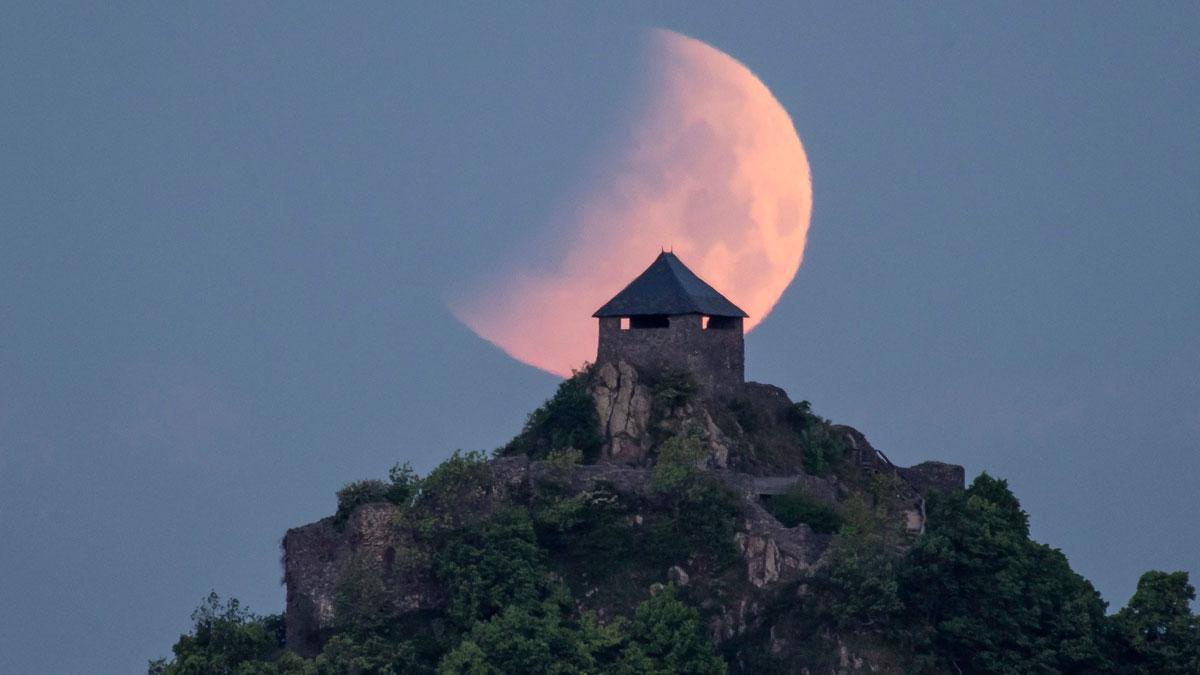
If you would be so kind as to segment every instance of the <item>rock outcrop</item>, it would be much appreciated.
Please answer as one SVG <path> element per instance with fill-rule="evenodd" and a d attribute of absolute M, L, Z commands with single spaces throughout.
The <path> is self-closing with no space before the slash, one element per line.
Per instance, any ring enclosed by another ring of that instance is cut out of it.
<path fill-rule="evenodd" d="M 736 563 L 718 574 L 701 559 L 676 560 L 638 575 L 639 584 L 673 583 L 701 608 L 713 640 L 726 645 L 768 631 L 765 649 L 778 654 L 790 649 L 787 635 L 763 624 L 766 609 L 786 599 L 784 593 L 804 593 L 806 575 L 821 565 L 832 538 L 804 524 L 786 527 L 765 506 L 772 497 L 796 494 L 839 514 L 855 499 L 890 515 L 896 528 L 915 538 L 925 530 L 923 496 L 929 490 L 954 490 L 963 488 L 963 468 L 931 461 L 909 468 L 895 467 L 854 428 L 830 424 L 793 403 L 780 388 L 749 382 L 726 398 L 663 396 L 659 387 L 625 362 L 609 362 L 591 372 L 588 391 L 594 403 L 604 443 L 598 464 L 565 466 L 559 461 L 533 461 L 522 455 L 488 461 L 489 481 L 485 490 L 448 506 L 459 522 L 483 521 L 499 503 L 531 505 L 540 486 L 553 483 L 560 494 L 619 494 L 627 527 L 637 528 L 656 516 L 664 498 L 654 490 L 654 469 L 659 445 L 668 437 L 683 435 L 698 439 L 706 454 L 700 464 L 735 496 L 739 514 L 728 544 L 736 554 Z M 287 586 L 286 633 L 289 646 L 301 654 L 314 655 L 336 626 L 338 586 L 350 574 L 365 570 L 384 580 L 381 592 L 401 613 L 443 609 L 448 599 L 429 569 L 433 543 L 402 516 L 405 510 L 388 502 L 361 505 L 342 521 L 329 518 L 288 531 L 283 540 L 284 580 Z M 867 672 L 886 659 L 869 655 L 870 645 L 849 646 L 832 637 L 838 646 L 831 659 L 842 664 L 837 672 Z M 589 582 L 575 591 L 579 608 L 595 610 L 601 618 L 629 611 L 610 603 L 603 589 Z M 839 470 L 816 475 L 804 471 L 804 453 L 837 449 Z"/>
<path fill-rule="evenodd" d="M 727 468 L 734 443 L 716 423 L 709 409 L 714 401 L 699 397 L 674 405 L 656 399 L 654 389 L 634 367 L 625 361 L 605 362 L 597 367 L 590 390 L 600 421 L 601 433 L 605 440 L 603 456 L 606 460 L 633 465 L 649 464 L 656 440 L 679 434 L 693 434 L 703 440 L 709 452 L 708 465 L 713 468 Z"/>

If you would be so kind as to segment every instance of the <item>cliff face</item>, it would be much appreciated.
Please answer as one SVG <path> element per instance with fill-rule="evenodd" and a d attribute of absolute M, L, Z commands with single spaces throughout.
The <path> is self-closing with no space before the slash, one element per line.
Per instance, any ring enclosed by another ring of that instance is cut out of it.
<path fill-rule="evenodd" d="M 805 593 L 806 574 L 822 565 L 832 536 L 816 522 L 784 524 L 772 500 L 800 500 L 808 508 L 837 517 L 857 508 L 868 508 L 902 547 L 925 528 L 922 494 L 931 489 L 950 491 L 963 488 L 963 468 L 932 462 L 905 469 L 892 466 L 857 430 L 818 419 L 776 387 L 748 383 L 735 397 L 719 401 L 700 399 L 642 375 L 626 363 L 607 364 L 591 375 L 589 387 L 604 443 L 600 461 L 592 466 L 505 456 L 486 463 L 487 478 L 466 494 L 444 501 L 444 513 L 430 511 L 415 519 L 402 504 L 372 503 L 357 507 L 342 524 L 332 517 L 288 531 L 283 541 L 287 644 L 301 654 L 315 654 L 337 624 L 339 586 L 352 574 L 376 578 L 394 612 L 416 614 L 444 609 L 447 599 L 432 563 L 447 517 L 465 522 L 486 520 L 495 509 L 514 504 L 537 512 L 551 501 L 607 514 L 608 529 L 584 531 L 574 539 L 563 535 L 549 553 L 554 570 L 570 588 L 580 610 L 592 610 L 602 619 L 628 614 L 656 583 L 673 583 L 702 614 L 711 638 L 726 651 L 734 668 L 751 672 L 757 668 L 741 654 L 761 652 L 791 663 L 791 672 L 892 672 L 888 654 L 829 633 L 822 640 L 824 654 L 811 656 L 811 635 L 791 634 L 774 609 Z M 675 522 L 693 508 L 664 491 L 664 473 L 655 471 L 665 441 L 684 438 L 701 452 L 687 460 L 733 500 L 731 526 L 696 538 Z M 693 552 L 652 551 L 649 545 L 677 528 L 701 549 Z M 611 551 L 593 550 L 604 537 L 617 542 Z M 580 525 L 545 526 L 553 534 Z M 596 563 L 604 555 L 620 558 Z"/>

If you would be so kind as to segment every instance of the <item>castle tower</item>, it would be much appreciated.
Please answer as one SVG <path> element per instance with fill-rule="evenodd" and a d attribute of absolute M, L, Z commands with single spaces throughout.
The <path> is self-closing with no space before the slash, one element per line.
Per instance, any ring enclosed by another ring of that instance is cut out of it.
<path fill-rule="evenodd" d="M 658 371 L 669 369 L 690 371 L 699 385 L 714 393 L 727 392 L 744 382 L 744 350 L 743 319 L 748 315 L 687 268 L 673 253 L 663 252 L 647 269 L 593 315 L 599 319 L 599 343 L 596 365 L 623 360 L 643 371 Z"/>

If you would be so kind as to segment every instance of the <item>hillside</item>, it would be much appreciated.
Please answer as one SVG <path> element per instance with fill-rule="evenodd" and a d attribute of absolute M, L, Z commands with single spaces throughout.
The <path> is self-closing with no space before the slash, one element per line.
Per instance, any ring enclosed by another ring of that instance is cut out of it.
<path fill-rule="evenodd" d="M 1128 606 L 1112 616 L 1090 583 L 1072 571 L 1063 553 L 1029 539 L 1028 518 L 1003 481 L 982 474 L 965 488 L 962 468 L 936 462 L 897 468 L 856 429 L 829 422 L 776 387 L 753 383 L 711 397 L 683 372 L 644 373 L 621 361 L 582 372 L 563 382 L 555 396 L 530 415 L 523 432 L 493 455 L 458 453 L 423 478 L 399 464 L 386 479 L 350 483 L 340 491 L 335 515 L 287 532 L 283 544 L 287 606 L 283 616 L 260 617 L 214 596 L 194 614 L 195 628 L 175 645 L 173 660 L 151 663 L 151 673 L 985 673 L 1200 673 L 1200 630 L 1188 604 L 1195 594 L 1184 573 L 1147 572 Z"/>

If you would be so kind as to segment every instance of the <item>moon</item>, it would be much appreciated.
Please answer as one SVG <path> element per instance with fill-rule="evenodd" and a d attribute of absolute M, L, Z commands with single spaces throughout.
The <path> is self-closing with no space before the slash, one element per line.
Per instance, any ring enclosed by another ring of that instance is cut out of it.
<path fill-rule="evenodd" d="M 642 106 L 594 177 L 516 260 L 502 265 L 448 301 L 453 314 L 477 334 L 524 363 L 564 377 L 595 357 L 599 331 L 591 314 L 649 265 L 663 248 L 671 248 L 686 265 L 750 315 L 744 326 L 750 332 L 768 316 L 802 263 L 812 206 L 811 174 L 805 151 L 788 113 L 761 80 L 734 58 L 696 39 L 663 29 L 648 34 Z"/>

